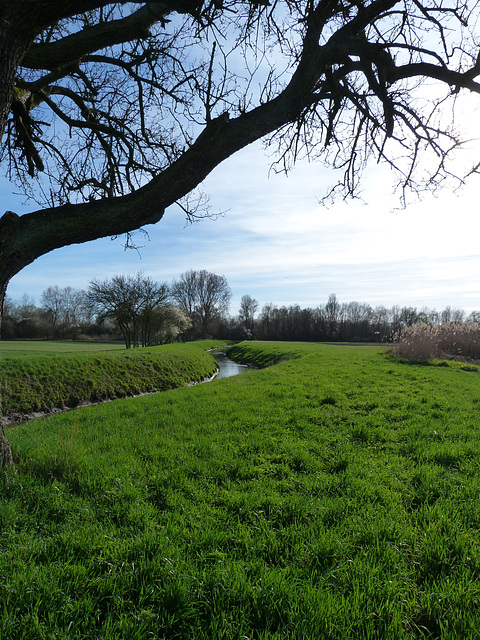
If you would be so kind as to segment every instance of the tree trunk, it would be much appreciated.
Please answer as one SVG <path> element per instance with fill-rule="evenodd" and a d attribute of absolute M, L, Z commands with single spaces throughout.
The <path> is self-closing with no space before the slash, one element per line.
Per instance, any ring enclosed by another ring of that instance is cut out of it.
<path fill-rule="evenodd" d="M 5 128 L 13 96 L 13 82 L 20 57 L 12 55 L 11 47 L 11 43 L 9 38 L 4 37 L 5 26 L 0 24 L 0 56 L 1 60 L 0 65 L 0 135 L 3 135 Z"/>
<path fill-rule="evenodd" d="M 4 133 L 11 106 L 14 99 L 14 89 L 16 76 L 19 65 L 31 41 L 31 37 L 34 33 L 28 34 L 25 29 L 26 25 L 25 14 L 23 3 L 18 0 L 14 2 L 4 3 L 0 6 L 0 137 Z"/>
<path fill-rule="evenodd" d="M 4 305 L 6 293 L 7 285 L 7 283 L 2 283 L 4 284 L 0 284 L 0 342 L 2 338 L 2 324 L 4 313 Z M 0 413 L 1 411 L 1 395 L 0 397 Z"/>
<path fill-rule="evenodd" d="M 3 406 L 2 402 L 3 398 L 3 384 L 0 379 L 0 471 L 6 469 L 15 470 L 14 462 L 10 445 L 5 435 L 3 424 Z M 3 317 L 4 303 L 6 293 L 7 283 L 2 283 L 0 286 L 0 341 L 1 339 L 1 326 Z"/>

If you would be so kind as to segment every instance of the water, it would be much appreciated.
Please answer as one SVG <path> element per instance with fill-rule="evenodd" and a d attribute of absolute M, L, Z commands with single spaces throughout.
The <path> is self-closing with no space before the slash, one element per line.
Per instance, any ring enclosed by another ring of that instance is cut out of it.
<path fill-rule="evenodd" d="M 224 353 L 220 352 L 212 352 L 213 356 L 219 365 L 220 369 L 216 379 L 220 379 L 237 375 L 242 373 L 246 373 L 249 369 L 248 365 L 239 364 L 229 359 Z"/>

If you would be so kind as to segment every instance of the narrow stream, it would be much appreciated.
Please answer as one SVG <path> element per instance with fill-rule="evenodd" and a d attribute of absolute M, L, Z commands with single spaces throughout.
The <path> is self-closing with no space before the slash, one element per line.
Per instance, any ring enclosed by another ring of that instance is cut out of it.
<path fill-rule="evenodd" d="M 233 361 L 226 356 L 225 353 L 221 352 L 212 351 L 211 354 L 217 362 L 220 368 L 220 370 L 215 379 L 220 379 L 229 377 L 244 373 L 246 373 L 251 368 L 247 365 L 239 364 Z"/>
<path fill-rule="evenodd" d="M 10 416 L 4 416 L 0 418 L 0 424 L 4 427 L 13 427 L 33 419 L 42 418 L 53 414 L 60 413 L 87 406 L 92 406 L 112 401 L 109 399 L 98 402 L 87 402 L 81 403 L 77 406 L 66 409 L 64 408 L 57 408 L 50 411 L 40 412 L 35 412 L 27 414 L 17 414 Z M 210 351 L 211 355 L 214 357 L 218 364 L 220 369 L 215 379 L 221 379 L 244 373 L 255 367 L 237 363 L 227 357 L 224 352 Z M 135 397 L 157 393 L 162 393 L 162 391 L 154 391 L 152 392 L 139 393 L 128 397 Z"/>

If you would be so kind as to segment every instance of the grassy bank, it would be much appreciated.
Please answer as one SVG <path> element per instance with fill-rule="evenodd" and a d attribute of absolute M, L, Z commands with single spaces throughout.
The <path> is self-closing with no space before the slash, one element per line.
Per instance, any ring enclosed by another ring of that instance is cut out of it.
<path fill-rule="evenodd" d="M 0 595 L 3 605 L 0 634 L 3 639 L 203 639 L 348 639 L 477 638 L 480 625 L 480 505 L 479 374 L 446 367 L 411 366 L 390 360 L 376 347 L 256 344 L 267 359 L 294 352 L 298 356 L 265 369 L 203 385 L 77 410 L 8 430 L 20 472 L 15 482 L 2 488 L 1 517 Z"/>
<path fill-rule="evenodd" d="M 251 365 L 260 368 L 268 367 L 273 365 L 288 360 L 296 359 L 306 355 L 309 352 L 313 352 L 318 353 L 318 345 L 314 343 L 256 342 L 241 342 L 227 349 L 227 356 L 233 360 Z"/>
<path fill-rule="evenodd" d="M 153 391 L 176 388 L 192 381 L 199 381 L 213 375 L 217 366 L 212 357 L 204 351 L 211 343 L 205 340 L 191 345 L 177 344 L 133 350 L 118 349 L 118 345 L 100 345 L 80 343 L 50 343 L 46 342 L 18 343 L 4 343 L 0 345 L 0 388 L 2 392 L 4 416 L 50 411 L 55 408 L 74 407 L 80 404 L 118 398 Z"/>

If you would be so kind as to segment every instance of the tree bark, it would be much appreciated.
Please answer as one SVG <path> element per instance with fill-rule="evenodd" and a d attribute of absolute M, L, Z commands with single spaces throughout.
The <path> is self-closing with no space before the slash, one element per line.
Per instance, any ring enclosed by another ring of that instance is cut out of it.
<path fill-rule="evenodd" d="M 12 36 L 12 32 L 7 27 L 4 20 L 0 18 L 0 138 L 4 131 L 14 95 L 14 83 L 17 70 L 27 46 L 23 41 Z"/>
<path fill-rule="evenodd" d="M 15 472 L 16 470 L 10 445 L 5 435 L 3 424 L 3 385 L 0 380 L 0 471 L 6 469 Z M 4 303 L 7 283 L 0 287 L 0 341 L 1 339 L 1 328 L 4 310 Z"/>

